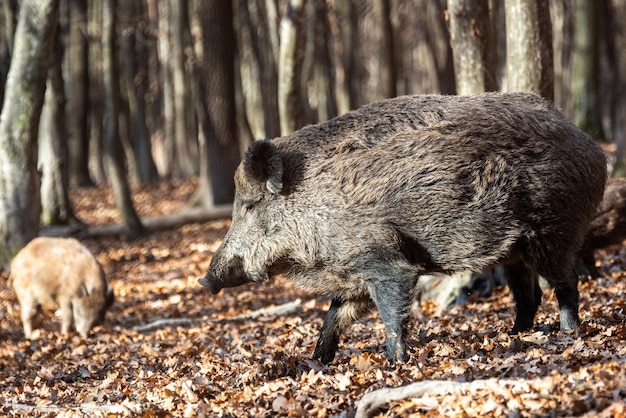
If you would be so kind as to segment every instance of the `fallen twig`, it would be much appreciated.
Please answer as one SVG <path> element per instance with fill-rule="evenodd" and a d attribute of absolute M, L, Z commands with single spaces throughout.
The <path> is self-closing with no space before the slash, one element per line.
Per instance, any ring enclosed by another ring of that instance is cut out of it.
<path fill-rule="evenodd" d="M 175 318 L 171 319 L 159 319 L 151 322 L 147 324 L 133 327 L 133 330 L 140 332 L 147 332 L 151 331 L 155 329 L 163 328 L 168 326 L 187 325 L 191 325 L 194 321 L 190 318 Z"/>
<path fill-rule="evenodd" d="M 250 319 L 254 319 L 263 316 L 281 316 L 295 311 L 301 306 L 301 299 L 297 299 L 294 301 L 271 307 L 262 308 L 255 311 L 238 315 L 232 318 L 233 320 Z M 133 327 L 132 330 L 140 332 L 148 332 L 157 329 L 169 326 L 188 325 L 193 324 L 194 320 L 191 318 L 174 318 L 172 319 L 158 319 L 146 324 Z"/>
<path fill-rule="evenodd" d="M 256 318 L 260 316 L 272 316 L 270 315 L 279 316 L 284 315 L 296 311 L 300 307 L 301 303 L 301 299 L 297 299 L 294 301 L 272 307 L 262 308 L 255 311 L 239 315 L 234 317 L 233 319 L 252 319 Z"/>
<path fill-rule="evenodd" d="M 220 219 L 230 218 L 232 213 L 232 205 L 223 205 L 211 209 L 199 208 L 187 208 L 175 213 L 153 217 L 147 217 L 141 220 L 144 226 L 148 231 L 153 231 L 169 229 L 192 223 L 197 223 Z M 86 225 L 82 224 L 46 226 L 40 230 L 40 235 L 45 236 L 67 236 L 96 237 L 125 234 L 125 230 L 123 224 L 119 223 L 109 223 L 101 225 Z"/>
<path fill-rule="evenodd" d="M 473 391 L 483 389 L 487 389 L 499 392 L 507 388 L 525 388 L 526 391 L 530 385 L 534 385 L 546 383 L 538 379 L 530 380 L 508 380 L 489 379 L 485 380 L 478 380 L 470 382 L 455 382 L 440 380 L 430 380 L 417 382 L 404 386 L 392 388 L 383 388 L 367 393 L 358 401 L 355 418 L 365 418 L 370 416 L 382 406 L 390 402 L 410 398 L 417 398 L 416 403 L 421 398 L 427 396 L 436 396 L 452 394 L 468 391 Z"/>

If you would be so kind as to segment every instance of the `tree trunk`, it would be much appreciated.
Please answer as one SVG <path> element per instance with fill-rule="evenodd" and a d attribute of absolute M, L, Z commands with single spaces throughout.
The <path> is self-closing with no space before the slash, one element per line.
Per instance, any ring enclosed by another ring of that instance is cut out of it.
<path fill-rule="evenodd" d="M 185 51 L 184 32 L 189 23 L 187 1 L 171 0 L 170 5 L 171 19 L 170 23 L 171 65 L 174 115 L 174 131 L 178 169 L 181 175 L 185 177 L 197 174 L 198 165 L 197 160 L 193 156 L 188 129 L 188 101 L 189 92 L 185 69 Z"/>
<path fill-rule="evenodd" d="M 60 0 L 23 0 L 16 30 L 13 56 L 7 79 L 4 104 L 0 118 L 0 266 L 6 267 L 14 255 L 28 242 L 38 234 L 41 209 L 39 190 L 39 175 L 37 171 L 37 131 L 44 98 L 46 80 L 52 42 L 57 24 Z"/>
<path fill-rule="evenodd" d="M 552 34 L 548 0 L 505 0 L 505 14 L 507 38 L 507 91 L 528 91 L 540 94 L 550 101 L 554 101 L 554 76 L 553 57 Z"/>
<path fill-rule="evenodd" d="M 120 213 L 125 230 L 126 236 L 131 240 L 144 234 L 145 230 L 133 206 L 125 165 L 124 155 L 119 130 L 118 116 L 119 112 L 119 78 L 116 57 L 115 32 L 116 24 L 116 0 L 107 0 L 103 7 L 102 22 L 103 82 L 104 91 L 103 140 L 103 147 L 105 162 L 113 188 L 117 207 Z"/>
<path fill-rule="evenodd" d="M 15 26 L 18 6 L 17 0 L 4 0 L 2 3 L 2 10 L 0 11 L 2 18 L 3 25 L 0 28 L 0 111 L 2 110 L 2 106 L 4 99 L 4 90 L 11 60 L 11 56 L 13 48 Z"/>
<path fill-rule="evenodd" d="M 215 206 L 232 202 L 234 197 L 234 172 L 240 160 L 240 155 L 236 129 L 234 68 L 236 44 L 233 23 L 233 10 L 231 1 L 207 2 L 203 0 L 194 1 L 196 17 L 202 22 L 200 29 L 200 39 L 195 39 L 199 53 L 197 78 L 198 82 L 196 110 L 201 129 L 200 158 L 200 171 L 198 191 L 191 204 L 210 208 Z"/>
<path fill-rule="evenodd" d="M 135 158 L 136 175 L 140 182 L 145 183 L 156 182 L 159 177 L 152 155 L 151 140 L 146 121 L 145 90 L 146 74 L 138 72 L 138 61 L 146 58 L 145 47 L 136 41 L 138 28 L 137 22 L 141 17 L 141 0 L 124 0 L 121 7 L 122 15 L 126 17 L 122 39 L 122 48 L 125 57 L 124 64 L 124 74 L 128 105 L 128 119 L 130 135 L 129 139 Z"/>
<path fill-rule="evenodd" d="M 88 169 L 89 155 L 88 106 L 90 89 L 88 75 L 87 11 L 87 2 L 83 0 L 68 0 L 69 14 L 69 32 L 66 65 L 66 80 L 71 81 L 66 84 L 67 110 L 66 114 L 69 152 L 70 157 L 68 162 L 71 183 L 82 187 L 93 185 Z"/>
<path fill-rule="evenodd" d="M 457 94 L 466 95 L 476 94 L 497 89 L 495 73 L 495 63 L 492 52 L 493 42 L 489 11 L 488 0 L 449 0 L 448 4 L 450 16 L 450 30 Z"/>
<path fill-rule="evenodd" d="M 59 31 L 56 33 L 53 57 L 49 71 L 44 103 L 39 126 L 39 165 L 41 172 L 41 203 L 42 207 L 41 220 L 41 225 L 80 223 L 73 211 L 68 192 L 69 185 L 68 176 L 68 153 L 67 134 L 65 114 L 66 103 L 62 73 L 63 47 L 61 43 Z"/>
<path fill-rule="evenodd" d="M 614 103 L 612 119 L 612 130 L 613 140 L 617 145 L 616 160 L 616 164 L 613 175 L 626 176 L 626 97 L 623 93 L 626 88 L 626 57 L 623 51 L 626 51 L 626 0 L 614 0 L 612 10 L 615 14 L 614 19 L 616 26 L 621 24 L 621 30 L 615 30 L 615 50 L 619 52 L 616 55 L 617 60 L 616 77 L 618 85 L 614 92 Z"/>
<path fill-rule="evenodd" d="M 332 51 L 337 40 L 332 38 L 331 31 L 331 27 L 329 19 L 329 8 L 327 2 L 312 2 L 314 11 L 317 14 L 316 23 L 315 37 L 313 41 L 315 46 L 313 56 L 315 63 L 315 67 L 318 89 L 317 87 L 318 101 L 318 113 L 316 122 L 330 119 L 338 115 L 338 108 L 336 96 L 336 86 L 335 73 L 332 63 Z"/>
<path fill-rule="evenodd" d="M 601 126 L 601 122 L 596 111 L 597 105 L 597 90 L 598 84 L 596 74 L 597 70 L 596 49 L 597 40 L 595 26 L 595 9 L 593 0 L 576 0 L 574 14 L 575 18 L 574 27 L 574 47 L 572 59 L 572 92 L 574 111 L 573 121 L 580 128 L 596 138 L 604 138 Z"/>
<path fill-rule="evenodd" d="M 162 87 L 163 123 L 162 128 L 163 132 L 164 158 L 164 170 L 166 177 L 175 177 L 179 175 L 178 167 L 176 163 L 177 160 L 175 138 L 175 123 L 174 90 L 171 68 L 170 19 L 170 2 L 166 0 L 158 2 L 158 45 L 160 74 Z"/>
<path fill-rule="evenodd" d="M 103 77 L 102 64 L 103 60 L 102 51 L 102 42 L 95 41 L 89 43 L 88 78 L 89 91 L 88 96 L 89 101 L 88 126 L 88 132 L 90 148 L 83 151 L 87 153 L 87 162 L 93 179 L 98 184 L 105 184 L 107 176 L 104 169 L 103 152 L 103 106 L 104 96 L 102 82 Z M 95 40 L 102 39 L 102 26 L 103 2 L 100 0 L 88 0 L 88 32 L 90 37 Z M 72 153 L 70 159 L 75 158 Z"/>
<path fill-rule="evenodd" d="M 278 58 L 278 36 L 277 19 L 275 11 L 275 0 L 259 0 L 253 1 L 239 0 L 237 9 L 241 40 L 241 56 L 244 60 L 242 64 L 242 81 L 249 121 L 255 138 L 273 138 L 280 135 L 280 127 L 277 96 L 278 88 L 277 64 Z M 268 39 L 270 43 L 268 48 Z"/>
<path fill-rule="evenodd" d="M 303 114 L 299 99 L 299 92 L 302 58 L 299 54 L 303 47 L 298 42 L 303 38 L 299 35 L 303 25 L 303 15 L 305 0 L 289 0 L 286 12 L 281 21 L 279 62 L 278 69 L 279 73 L 278 96 L 278 104 L 281 135 L 288 135 L 297 129 L 302 123 Z"/>

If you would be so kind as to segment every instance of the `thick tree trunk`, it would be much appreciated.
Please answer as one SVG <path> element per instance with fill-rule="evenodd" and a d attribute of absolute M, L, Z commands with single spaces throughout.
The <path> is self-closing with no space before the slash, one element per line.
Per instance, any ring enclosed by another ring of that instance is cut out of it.
<path fill-rule="evenodd" d="M 548 0 L 505 0 L 505 14 L 507 38 L 507 91 L 528 91 L 540 94 L 550 101 L 554 101 L 554 78 L 552 32 L 551 26 Z"/>
<path fill-rule="evenodd" d="M 200 170 L 198 191 L 191 204 L 209 208 L 223 204 L 231 203 L 234 198 L 234 172 L 240 160 L 239 144 L 236 131 L 234 66 L 236 45 L 233 24 L 233 12 L 232 3 L 228 1 L 207 2 L 203 0 L 196 0 L 194 12 L 201 22 L 199 34 L 201 39 L 195 38 L 198 54 L 198 86 L 196 98 L 196 111 L 201 129 L 200 154 Z"/>
<path fill-rule="evenodd" d="M 24 245 L 38 234 L 41 209 L 39 191 L 40 178 L 37 169 L 37 131 L 44 98 L 46 80 L 52 42 L 57 24 L 60 0 L 22 0 L 15 37 L 14 52 L 7 80 L 4 105 L 0 117 L 0 266 L 6 267 L 12 258 Z"/>
<path fill-rule="evenodd" d="M 449 0 L 448 4 L 450 16 L 450 29 L 457 94 L 466 95 L 476 94 L 497 89 L 495 73 L 495 62 L 492 55 L 493 43 L 488 0 Z"/>
<path fill-rule="evenodd" d="M 105 162 L 113 188 L 117 207 L 120 213 L 127 238 L 132 239 L 144 234 L 145 230 L 133 206 L 125 165 L 124 153 L 119 132 L 118 114 L 119 110 L 119 78 L 116 60 L 115 29 L 116 25 L 116 0 L 107 0 L 103 6 L 102 21 L 103 81 L 104 92 L 103 139 L 103 147 Z"/>

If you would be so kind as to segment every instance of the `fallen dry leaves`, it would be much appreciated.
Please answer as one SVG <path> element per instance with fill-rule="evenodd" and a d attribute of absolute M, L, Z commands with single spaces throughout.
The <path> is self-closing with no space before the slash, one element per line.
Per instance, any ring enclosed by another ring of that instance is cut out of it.
<path fill-rule="evenodd" d="M 537 315 L 535 331 L 516 336 L 508 336 L 514 313 L 513 300 L 504 288 L 485 300 L 439 314 L 428 301 L 416 308 L 410 330 L 411 359 L 408 364 L 390 368 L 384 357 L 384 327 L 376 313 L 356 323 L 344 336 L 335 362 L 325 367 L 310 359 L 329 300 L 295 290 L 288 280 L 279 278 L 265 287 L 246 286 L 211 296 L 198 283 L 230 222 L 225 219 L 156 233 L 128 244 L 116 237 L 82 239 L 103 265 L 117 298 L 103 326 L 97 327 L 86 342 L 75 333 L 67 337 L 59 334 L 59 318 L 47 316 L 32 341 L 24 340 L 19 319 L 19 306 L 5 274 L 0 277 L 0 414 L 7 416 L 189 416 L 259 417 L 280 416 L 303 417 L 352 416 L 365 393 L 422 382 L 433 382 L 435 389 L 390 402 L 373 412 L 375 416 L 586 416 L 626 417 L 626 284 L 619 249 L 600 255 L 604 277 L 581 285 L 581 329 L 577 335 L 559 334 L 556 299 L 549 290 Z M 136 190 L 136 202 L 143 217 L 171 213 L 183 206 L 193 193 L 194 181 L 167 183 Z M 93 224 L 118 220 L 109 189 L 86 189 L 72 194 L 80 218 Z"/>

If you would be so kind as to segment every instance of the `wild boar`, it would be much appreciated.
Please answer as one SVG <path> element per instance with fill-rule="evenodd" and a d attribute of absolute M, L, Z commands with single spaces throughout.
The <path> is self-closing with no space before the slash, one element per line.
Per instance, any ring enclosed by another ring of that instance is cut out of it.
<path fill-rule="evenodd" d="M 264 283 L 271 276 L 282 272 L 292 277 L 298 286 L 314 292 L 324 292 L 332 298 L 313 356 L 326 364 L 334 358 L 340 334 L 353 320 L 373 308 L 377 308 L 386 328 L 387 357 L 391 361 L 406 362 L 406 333 L 411 303 L 421 275 L 435 272 L 480 271 L 498 263 L 505 266 L 507 279 L 516 301 L 516 316 L 512 333 L 531 329 L 542 295 L 537 276 L 542 275 L 554 287 L 560 308 L 560 330 L 567 331 L 577 329 L 579 296 L 574 264 L 586 230 L 602 196 L 607 176 L 606 157 L 594 141 L 565 118 L 555 107 L 536 95 L 527 93 L 490 93 L 473 96 L 416 95 L 383 100 L 325 122 L 306 127 L 288 136 L 252 143 L 235 174 L 236 191 L 231 226 L 200 283 L 214 293 L 249 282 Z"/>
<path fill-rule="evenodd" d="M 62 315 L 62 332 L 68 334 L 72 324 L 83 338 L 87 338 L 90 330 L 104 319 L 105 311 L 113 304 L 114 296 L 112 290 L 108 290 L 107 282 L 100 264 L 87 248 L 73 238 L 38 237 L 34 239 L 21 250 L 11 262 L 10 276 L 21 307 L 21 317 L 25 336 L 30 339 L 32 332 L 32 320 L 40 306 L 60 308 Z"/>

